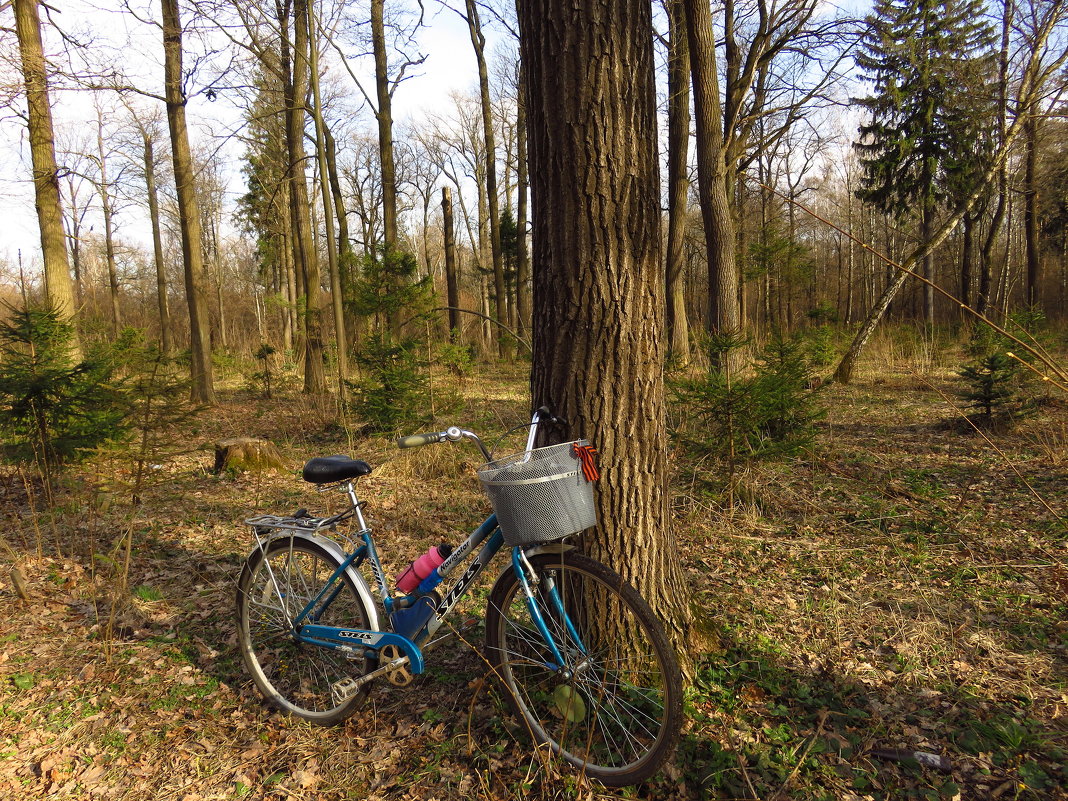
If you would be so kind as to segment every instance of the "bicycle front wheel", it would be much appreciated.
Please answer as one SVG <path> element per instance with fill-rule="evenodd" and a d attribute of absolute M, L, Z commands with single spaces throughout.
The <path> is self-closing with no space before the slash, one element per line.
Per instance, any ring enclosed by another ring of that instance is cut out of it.
<path fill-rule="evenodd" d="M 537 606 L 562 660 L 560 664 L 533 619 L 527 598 L 513 568 L 506 570 L 492 590 L 486 618 L 488 659 L 507 692 L 509 703 L 525 724 L 536 743 L 548 745 L 557 755 L 609 786 L 623 786 L 639 782 L 654 774 L 674 750 L 683 725 L 681 675 L 676 656 L 652 610 L 631 585 L 600 563 L 576 553 L 552 553 L 529 558 L 538 581 L 531 584 Z"/>
<path fill-rule="evenodd" d="M 353 680 L 372 668 L 371 661 L 361 656 L 353 660 L 341 651 L 302 643 L 294 634 L 293 621 L 326 584 L 340 563 L 336 557 L 316 542 L 299 536 L 274 539 L 263 549 L 254 549 L 244 566 L 237 587 L 237 627 L 241 655 L 245 665 L 262 694 L 279 709 L 321 725 L 333 725 L 347 718 L 365 700 L 369 684 L 353 691 Z M 343 575 L 323 601 L 315 622 L 326 625 L 368 628 L 370 616 L 348 575 Z"/>

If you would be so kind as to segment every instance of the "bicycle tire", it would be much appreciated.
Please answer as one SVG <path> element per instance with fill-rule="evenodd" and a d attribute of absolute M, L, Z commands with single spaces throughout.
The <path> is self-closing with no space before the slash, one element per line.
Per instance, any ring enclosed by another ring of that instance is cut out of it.
<path fill-rule="evenodd" d="M 514 568 L 508 567 L 494 586 L 489 599 L 486 620 L 487 656 L 514 712 L 524 722 L 533 739 L 607 786 L 625 786 L 641 782 L 655 773 L 674 751 L 682 728 L 682 682 L 677 657 L 653 611 L 633 587 L 604 565 L 578 553 L 545 553 L 528 558 L 538 579 L 535 595 L 570 676 L 545 664 L 556 661 L 533 621 Z M 545 589 L 550 578 L 556 584 L 561 602 L 586 653 L 567 628 Z"/>
<path fill-rule="evenodd" d="M 315 597 L 340 563 L 336 557 L 316 542 L 298 535 L 273 540 L 263 550 L 256 548 L 247 559 L 237 585 L 237 628 L 241 656 L 258 689 L 272 705 L 286 712 L 323 726 L 337 724 L 352 714 L 367 696 L 368 684 L 349 697 L 338 684 L 367 673 L 373 666 L 372 660 L 364 658 L 351 659 L 342 652 L 303 643 L 296 639 L 288 622 Z M 343 574 L 341 589 L 316 621 L 322 624 L 368 628 L 370 617 L 350 578 Z"/>

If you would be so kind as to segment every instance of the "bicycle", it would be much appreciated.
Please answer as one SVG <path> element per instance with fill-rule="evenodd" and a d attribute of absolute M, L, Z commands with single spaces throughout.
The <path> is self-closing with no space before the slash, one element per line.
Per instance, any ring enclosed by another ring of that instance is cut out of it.
<path fill-rule="evenodd" d="M 511 547 L 511 558 L 489 592 L 485 616 L 486 658 L 511 707 L 536 742 L 607 785 L 624 787 L 652 776 L 674 750 L 682 727 L 681 676 L 677 660 L 659 621 L 635 589 L 614 572 L 562 540 L 596 523 L 591 482 L 597 478 L 592 449 L 583 441 L 534 449 L 538 423 L 555 419 L 543 408 L 533 414 L 525 451 L 497 461 L 475 433 L 457 427 L 398 439 L 401 449 L 469 439 L 478 446 L 487 463 L 478 472 L 496 510 L 411 591 L 398 597 L 390 590 L 353 481 L 372 471 L 368 463 L 343 456 L 315 457 L 305 465 L 302 477 L 322 490 L 336 487 L 349 496 L 349 507 L 330 517 L 312 518 L 303 510 L 290 517 L 263 515 L 247 519 L 257 541 L 242 570 L 237 587 L 238 638 L 243 661 L 259 690 L 275 707 L 321 725 L 337 724 L 357 709 L 378 677 L 402 687 L 425 670 L 425 651 L 450 635 L 437 636 L 446 619 L 502 547 Z M 442 595 L 437 583 L 457 575 Z M 353 535 L 338 530 L 341 523 L 354 524 Z M 359 569 L 370 570 L 374 593 Z"/>

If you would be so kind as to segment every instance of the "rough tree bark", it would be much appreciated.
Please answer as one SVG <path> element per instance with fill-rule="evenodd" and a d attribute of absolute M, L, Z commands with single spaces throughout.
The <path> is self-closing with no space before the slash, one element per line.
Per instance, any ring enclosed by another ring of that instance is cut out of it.
<path fill-rule="evenodd" d="M 611 3 L 574 3 L 569 0 L 522 0 L 518 4 L 521 52 L 527 71 L 527 104 L 533 234 L 533 283 L 534 301 L 532 391 L 535 405 L 547 404 L 571 423 L 567 436 L 585 435 L 599 447 L 603 473 L 598 492 L 599 529 L 582 546 L 615 568 L 639 589 L 666 622 L 678 642 L 684 640 L 691 622 L 668 507 L 663 362 L 664 273 L 659 250 L 659 213 L 651 5 L 641 0 L 617 0 Z"/>
<path fill-rule="evenodd" d="M 75 311 L 74 293 L 64 235 L 51 114 L 37 0 L 15 0 L 14 8 L 23 77 L 26 89 L 28 130 L 35 194 L 35 203 L 40 232 L 46 291 L 49 302 L 62 317 L 73 322 Z M 81 352 L 80 342 L 75 332 L 72 342 L 72 354 L 77 358 Z"/>
<path fill-rule="evenodd" d="M 214 404 L 216 400 L 213 382 L 205 268 L 203 259 L 201 221 L 195 188 L 195 178 L 189 144 L 185 113 L 186 98 L 182 86 L 182 31 L 177 0 L 161 0 L 163 25 L 165 93 L 181 233 L 187 302 L 190 320 L 191 378 L 191 399 L 197 403 Z"/>

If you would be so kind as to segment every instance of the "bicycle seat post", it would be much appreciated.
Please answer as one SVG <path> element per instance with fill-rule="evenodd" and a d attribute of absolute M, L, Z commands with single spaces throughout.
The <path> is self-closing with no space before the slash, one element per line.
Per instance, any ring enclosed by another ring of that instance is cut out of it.
<path fill-rule="evenodd" d="M 362 512 L 362 507 L 355 492 L 355 488 L 352 481 L 348 481 L 345 486 L 345 490 L 348 495 L 355 513 L 356 518 L 359 526 L 359 531 L 365 532 L 368 528 Z"/>

